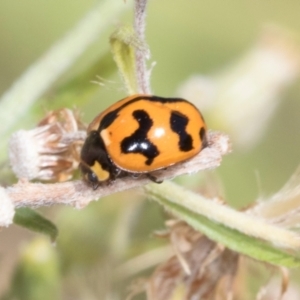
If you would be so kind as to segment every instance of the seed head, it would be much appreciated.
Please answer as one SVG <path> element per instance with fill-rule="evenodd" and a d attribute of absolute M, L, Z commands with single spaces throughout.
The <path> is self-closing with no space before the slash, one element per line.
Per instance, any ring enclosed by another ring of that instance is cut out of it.
<path fill-rule="evenodd" d="M 31 130 L 21 130 L 14 133 L 11 138 L 9 144 L 9 157 L 12 168 L 14 172 L 19 179 L 29 179 L 27 180 L 37 179 L 45 181 L 65 181 L 71 178 L 79 163 L 79 154 L 81 146 L 85 137 L 85 131 L 80 131 L 83 127 L 79 120 L 77 115 L 71 110 L 65 108 L 55 111 L 49 112 L 45 118 L 38 123 L 37 127 Z"/>

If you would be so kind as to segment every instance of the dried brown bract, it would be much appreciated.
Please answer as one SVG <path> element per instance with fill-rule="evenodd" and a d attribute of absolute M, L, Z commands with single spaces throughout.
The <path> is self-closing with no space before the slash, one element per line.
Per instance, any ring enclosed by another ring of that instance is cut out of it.
<path fill-rule="evenodd" d="M 230 298 L 231 292 L 232 282 L 236 272 L 238 261 L 238 254 L 217 244 L 192 228 L 184 222 L 180 221 L 172 221 L 168 223 L 170 230 L 169 237 L 176 254 L 156 269 L 149 281 L 147 287 L 147 296 L 149 300 L 164 300 L 179 299 L 183 300 L 200 299 L 215 299 L 218 294 L 226 295 L 222 299 Z"/>

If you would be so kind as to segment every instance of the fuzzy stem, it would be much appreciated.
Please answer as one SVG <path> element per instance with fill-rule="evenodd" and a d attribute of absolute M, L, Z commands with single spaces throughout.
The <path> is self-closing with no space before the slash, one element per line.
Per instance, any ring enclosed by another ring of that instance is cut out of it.
<path fill-rule="evenodd" d="M 171 182 L 165 182 L 161 185 L 157 185 L 151 184 L 144 187 L 150 197 L 160 202 L 159 199 L 161 197 L 171 202 L 182 206 L 193 212 L 204 216 L 218 223 L 241 232 L 247 235 L 262 239 L 285 248 L 298 250 L 300 247 L 300 239 L 299 234 L 268 223 L 262 218 L 248 215 L 244 212 L 237 211 L 227 206 L 215 202 L 200 195 L 190 191 Z"/>
<path fill-rule="evenodd" d="M 60 183 L 51 184 L 33 183 L 21 181 L 15 185 L 7 188 L 6 190 L 15 207 L 22 207 L 26 206 L 33 207 L 43 206 L 57 204 L 71 205 L 77 208 L 82 208 L 89 204 L 92 200 L 98 199 L 107 195 L 132 188 L 139 187 L 151 182 L 147 177 L 142 175 L 139 179 L 128 177 L 118 179 L 111 185 L 105 185 L 100 187 L 95 191 L 82 180 Z M 206 148 L 193 158 L 187 161 L 175 165 L 165 170 L 157 171 L 155 175 L 159 180 L 169 179 L 179 175 L 188 174 L 202 170 L 215 168 L 219 166 L 223 156 L 230 151 L 230 146 L 228 137 L 220 133 L 212 132 L 209 135 L 209 147 Z"/>
<path fill-rule="evenodd" d="M 135 56 L 136 58 L 136 68 L 138 87 L 138 93 L 150 94 L 151 93 L 149 80 L 150 81 L 149 71 L 147 70 L 146 61 L 149 58 L 150 54 L 148 50 L 144 48 L 136 48 Z M 135 0 L 134 13 L 134 27 L 137 38 L 145 45 L 145 30 L 146 22 L 145 24 L 146 14 L 146 10 L 147 0 Z"/>

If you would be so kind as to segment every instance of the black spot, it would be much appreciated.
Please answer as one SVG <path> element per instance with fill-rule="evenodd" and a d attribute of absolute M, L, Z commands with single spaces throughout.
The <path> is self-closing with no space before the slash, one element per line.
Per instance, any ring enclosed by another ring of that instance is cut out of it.
<path fill-rule="evenodd" d="M 139 153 L 145 156 L 147 159 L 145 162 L 146 165 L 151 165 L 155 157 L 159 155 L 159 152 L 156 146 L 147 138 L 147 134 L 151 128 L 153 124 L 153 122 L 145 110 L 136 110 L 132 114 L 139 124 L 139 128 L 130 136 L 123 139 L 121 143 L 121 149 L 122 153 Z"/>
<path fill-rule="evenodd" d="M 102 119 L 99 125 L 98 131 L 100 132 L 104 129 L 108 128 L 114 121 L 118 116 L 119 109 L 116 110 L 112 111 L 106 114 Z"/>
<path fill-rule="evenodd" d="M 206 136 L 206 131 L 204 127 L 201 127 L 201 128 L 199 132 L 200 139 L 202 142 L 202 149 L 208 146 L 207 135 Z"/>
<path fill-rule="evenodd" d="M 98 131 L 101 132 L 101 130 L 108 128 L 114 121 L 118 116 L 118 114 L 122 109 L 131 104 L 140 101 L 145 100 L 151 102 L 157 102 L 165 104 L 166 103 L 171 103 L 184 102 L 190 104 L 191 106 L 195 106 L 187 101 L 187 100 L 179 98 L 166 98 L 155 96 L 146 96 L 142 95 L 144 96 L 138 96 L 124 103 L 120 106 L 114 110 L 106 114 L 102 119 L 99 125 Z"/>
<path fill-rule="evenodd" d="M 173 131 L 178 134 L 179 138 L 179 149 L 182 151 L 187 152 L 193 149 L 193 140 L 191 136 L 191 135 L 186 132 L 186 127 L 188 123 L 189 119 L 184 115 L 181 113 L 177 111 L 172 111 L 170 119 L 170 126 L 172 130 Z"/>

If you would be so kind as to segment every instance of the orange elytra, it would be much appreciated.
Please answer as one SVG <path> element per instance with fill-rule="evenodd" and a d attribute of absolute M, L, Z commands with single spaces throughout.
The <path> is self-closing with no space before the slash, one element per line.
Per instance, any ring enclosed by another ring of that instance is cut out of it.
<path fill-rule="evenodd" d="M 85 179 L 96 189 L 101 182 L 111 181 L 123 174 L 134 174 L 145 173 L 155 182 L 155 178 L 150 173 L 186 160 L 194 156 L 207 146 L 207 128 L 201 113 L 192 103 L 180 98 L 168 98 L 146 95 L 133 95 L 118 101 L 98 115 L 91 123 L 88 128 L 88 136 L 81 151 L 81 169 Z"/>

